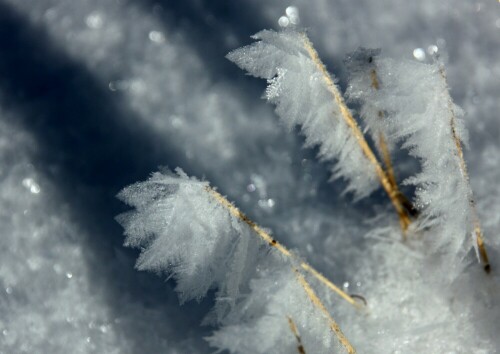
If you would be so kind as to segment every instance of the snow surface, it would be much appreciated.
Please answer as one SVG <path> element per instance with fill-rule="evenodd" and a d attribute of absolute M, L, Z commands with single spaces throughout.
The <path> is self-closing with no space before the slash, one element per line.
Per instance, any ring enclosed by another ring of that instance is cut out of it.
<path fill-rule="evenodd" d="M 294 2 L 323 61 L 345 87 L 346 73 L 341 63 L 345 55 L 360 46 L 383 49 L 383 55 L 399 59 L 423 58 L 436 48 L 445 60 L 452 98 L 467 113 L 464 119 L 470 135 L 470 150 L 466 151 L 469 173 L 492 264 L 492 274 L 487 278 L 480 268 L 473 268 L 451 289 L 432 282 L 422 288 L 422 267 L 418 266 L 420 248 L 402 246 L 397 233 L 397 220 L 382 192 L 355 204 L 340 195 L 345 186 L 340 182 L 328 184 L 328 167 L 314 159 L 317 151 L 301 149 L 302 137 L 283 129 L 269 104 L 259 98 L 265 83 L 246 76 L 224 57 L 229 51 L 252 42 L 249 36 L 265 28 L 278 28 L 278 20 L 290 2 L 260 0 L 229 2 L 210 1 L 96 0 L 4 0 L 0 2 L 0 197 L 2 208 L 0 212 L 0 353 L 207 353 L 213 350 L 203 338 L 210 335 L 215 328 L 198 325 L 213 306 L 213 298 L 179 305 L 174 282 L 133 269 L 138 252 L 123 248 L 123 231 L 113 218 L 127 209 L 114 197 L 124 186 L 146 179 L 159 165 L 180 166 L 190 175 L 205 177 L 255 221 L 271 230 L 278 240 L 295 249 L 332 280 L 368 300 L 370 315 L 359 315 L 333 295 L 321 294 L 329 303 L 334 316 L 359 353 L 494 353 L 500 351 L 498 332 L 500 327 L 499 288 L 500 231 L 499 103 L 500 87 L 500 7 L 497 1 L 350 1 L 304 0 Z M 407 176 L 415 166 L 401 164 L 397 172 Z"/>

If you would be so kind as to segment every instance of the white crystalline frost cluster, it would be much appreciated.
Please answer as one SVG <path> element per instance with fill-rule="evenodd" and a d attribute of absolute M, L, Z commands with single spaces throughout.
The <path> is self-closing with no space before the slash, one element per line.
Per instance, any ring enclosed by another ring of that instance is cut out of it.
<path fill-rule="evenodd" d="M 360 113 L 376 140 L 378 134 L 383 134 L 388 145 L 391 149 L 399 143 L 421 162 L 421 171 L 404 182 L 416 186 L 415 203 L 421 214 L 415 223 L 417 230 L 428 235 L 425 239 L 429 254 L 438 254 L 442 256 L 448 270 L 445 275 L 452 281 L 466 264 L 464 258 L 476 244 L 473 234 L 476 219 L 471 201 L 472 193 L 457 144 L 467 146 L 468 135 L 462 119 L 464 113 L 461 108 L 454 104 L 449 94 L 443 68 L 440 63 L 426 64 L 414 61 L 399 62 L 391 59 L 377 57 L 379 51 L 360 50 L 350 56 L 347 64 L 351 69 L 351 78 L 348 93 L 350 99 L 361 103 Z M 377 84 L 373 85 L 375 79 Z"/>
<path fill-rule="evenodd" d="M 177 281 L 177 291 L 182 301 L 203 298 L 210 289 L 216 289 L 216 306 L 206 320 L 223 326 L 208 341 L 219 349 L 228 349 L 234 353 L 291 353 L 297 345 L 295 337 L 289 326 L 289 317 L 296 323 L 303 337 L 303 344 L 315 353 L 326 353 L 331 351 L 338 343 L 324 315 L 316 309 L 297 279 L 293 262 L 284 258 L 258 237 L 252 229 L 239 218 L 231 214 L 209 189 L 209 184 L 189 177 L 178 168 L 176 175 L 168 171 L 164 173 L 154 173 L 150 179 L 127 187 L 119 194 L 119 198 L 136 209 L 119 216 L 118 221 L 125 227 L 126 245 L 143 248 L 137 263 L 137 268 L 172 275 Z"/>
<path fill-rule="evenodd" d="M 255 77 L 267 79 L 269 84 L 264 97 L 276 106 L 276 111 L 285 125 L 290 129 L 299 124 L 306 138 L 306 146 L 319 146 L 319 158 L 330 162 L 337 161 L 332 168 L 333 178 L 343 177 L 348 183 L 346 191 L 351 192 L 358 198 L 365 197 L 378 187 L 375 170 L 361 150 L 350 128 L 343 118 L 341 108 L 332 95 L 332 90 L 338 90 L 333 82 L 330 86 L 320 63 L 312 57 L 312 53 L 308 49 L 310 43 L 305 34 L 293 29 L 288 29 L 278 32 L 267 30 L 262 31 L 251 37 L 259 41 L 229 53 L 227 58 Z"/>
<path fill-rule="evenodd" d="M 363 120 L 366 130 L 377 144 L 374 145 L 379 149 L 381 133 L 383 134 L 388 148 L 391 152 L 394 148 L 394 140 L 387 136 L 387 126 L 384 117 L 385 112 L 378 103 L 377 98 L 379 94 L 380 84 L 380 79 L 377 74 L 377 70 L 376 63 L 380 50 L 376 49 L 370 49 L 361 48 L 348 55 L 345 61 L 349 74 L 349 84 L 346 92 L 346 96 L 349 103 L 360 103 L 358 114 Z"/>

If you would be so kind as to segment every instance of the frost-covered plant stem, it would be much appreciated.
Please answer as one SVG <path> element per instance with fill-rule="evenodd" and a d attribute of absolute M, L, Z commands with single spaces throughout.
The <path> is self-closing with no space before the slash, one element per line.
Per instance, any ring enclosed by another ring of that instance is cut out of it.
<path fill-rule="evenodd" d="M 462 141 L 466 144 L 467 134 L 461 117 L 464 113 L 453 102 L 450 95 L 443 66 L 437 59 L 432 65 L 414 62 L 398 63 L 390 59 L 378 58 L 378 50 L 360 49 L 349 57 L 347 62 L 353 72 L 347 94 L 350 99 L 361 103 L 361 115 L 376 142 L 381 132 L 387 139 L 387 146 L 389 151 L 399 143 L 413 156 L 419 159 L 422 167 L 421 172 L 402 183 L 416 185 L 415 202 L 420 211 L 413 230 L 428 236 L 426 240 L 428 252 L 440 258 L 452 270 L 448 274 L 448 280 L 456 278 L 467 262 L 466 256 L 473 245 L 479 261 L 487 272 L 490 268 L 470 185 L 462 149 Z M 445 260 L 446 256 L 453 256 Z"/>
<path fill-rule="evenodd" d="M 381 154 L 386 170 L 387 176 L 390 182 L 393 186 L 393 188 L 398 189 L 393 167 L 392 161 L 389 149 L 383 132 L 379 130 L 377 138 L 377 144 Z M 374 90 L 378 90 L 380 86 L 375 68 L 370 71 L 371 86 Z M 384 119 L 384 113 L 380 109 L 377 113 L 377 119 Z"/>
<path fill-rule="evenodd" d="M 126 187 L 118 197 L 136 209 L 117 216 L 118 221 L 124 226 L 127 237 L 126 245 L 140 247 L 142 251 L 137 264 L 138 269 L 167 273 L 177 280 L 177 289 L 182 301 L 190 299 L 201 299 L 211 289 L 216 289 L 216 305 L 206 321 L 222 324 L 221 328 L 207 339 L 213 346 L 233 352 L 264 353 L 290 353 L 290 348 L 296 348 L 296 336 L 290 336 L 288 318 L 295 318 L 305 335 L 304 343 L 316 353 L 330 353 L 333 344 L 351 354 L 356 352 L 306 278 L 311 275 L 338 293 L 356 307 L 362 307 L 355 301 L 265 232 L 218 192 L 211 188 L 208 183 L 189 177 L 178 168 L 176 175 L 169 171 L 153 174 L 149 180 Z M 266 335 L 270 329 L 273 335 Z M 257 338 L 260 343 L 253 343 Z"/>
<path fill-rule="evenodd" d="M 380 182 L 390 199 L 399 217 L 402 230 L 405 233 L 411 222 L 409 215 L 402 203 L 400 196 L 401 194 L 395 184 L 391 180 L 380 164 L 374 153 L 370 147 L 356 121 L 353 117 L 343 98 L 334 82 L 306 34 L 302 33 L 305 48 L 318 69 L 322 74 L 329 91 L 332 95 L 335 102 L 339 108 L 341 115 L 351 130 L 364 154 L 373 166 Z"/>
<path fill-rule="evenodd" d="M 305 348 L 304 348 L 300 334 L 294 320 L 289 316 L 287 316 L 288 321 L 290 329 L 294 335 L 296 339 L 297 343 L 297 350 L 299 354 L 306 354 Z"/>
<path fill-rule="evenodd" d="M 342 344 L 349 354 L 355 354 L 356 352 L 352 345 L 350 343 L 341 330 L 339 326 L 333 318 L 328 311 L 325 306 L 316 294 L 310 285 L 305 279 L 303 275 L 297 270 L 295 270 L 296 275 L 299 282 L 314 305 L 316 307 L 327 317 L 329 324 L 331 330 L 335 333 L 341 344 Z"/>
<path fill-rule="evenodd" d="M 271 246 L 275 248 L 282 254 L 287 257 L 296 258 L 294 254 L 273 238 L 254 222 L 250 219 L 218 192 L 208 186 L 205 188 L 218 202 L 228 209 L 230 213 L 248 225 L 254 232 Z M 316 294 L 309 283 L 297 269 L 294 269 L 298 281 L 315 307 L 316 307 L 325 315 L 328 320 L 330 328 L 335 334 L 341 343 L 349 354 L 356 354 L 355 350 L 343 333 L 339 326 L 330 314 L 320 299 Z M 343 291 L 307 263 L 305 262 L 300 262 L 300 267 L 304 270 L 309 273 L 322 283 L 335 292 L 352 305 L 358 309 L 362 308 L 359 303 L 355 301 L 352 297 Z M 294 333 L 299 343 L 301 338 L 297 335 L 298 331 L 294 331 Z M 289 319 L 289 323 L 293 324 L 293 320 Z"/>
<path fill-rule="evenodd" d="M 223 196 L 215 190 L 207 186 L 206 191 L 211 195 L 234 216 L 245 223 L 263 240 L 271 246 L 278 250 L 281 254 L 292 259 L 297 258 L 293 253 L 266 232 L 231 203 Z M 324 276 L 310 265 L 308 263 L 301 261 L 299 265 L 304 270 L 310 274 L 353 306 L 358 309 L 362 308 L 359 303 L 348 294 L 343 291 Z"/>
<path fill-rule="evenodd" d="M 491 269 L 487 252 L 485 246 L 480 222 L 475 205 L 472 189 L 470 188 L 469 202 L 472 214 L 474 226 L 474 233 L 476 240 L 477 248 L 481 262 L 483 263 L 483 267 L 486 272 L 489 273 Z M 452 136 L 457 150 L 457 154 L 459 158 L 459 164 L 462 176 L 466 183 L 470 185 L 469 177 L 465 161 L 461 142 L 456 131 L 456 119 L 452 99 L 448 95 L 448 107 L 450 114 L 450 124 Z M 446 86 L 447 84 L 446 73 L 443 64 L 439 61 L 439 73 Z"/>
<path fill-rule="evenodd" d="M 397 193 L 397 197 L 408 213 L 412 216 L 416 216 L 418 212 L 410 201 L 400 190 L 398 186 L 395 174 L 390 151 L 384 132 L 381 130 L 379 130 L 376 135 L 376 142 L 384 164 L 386 173 L 390 183 L 391 183 L 392 187 Z M 376 69 L 372 68 L 370 72 L 371 87 L 375 90 L 379 90 L 380 84 L 377 74 Z M 384 119 L 385 117 L 384 112 L 378 109 L 376 119 Z M 403 237 L 406 238 L 406 233 L 403 233 Z"/>

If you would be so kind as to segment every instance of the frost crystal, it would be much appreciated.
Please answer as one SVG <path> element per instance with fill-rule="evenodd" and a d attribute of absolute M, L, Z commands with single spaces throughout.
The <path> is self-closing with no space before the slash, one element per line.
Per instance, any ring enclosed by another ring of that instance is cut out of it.
<path fill-rule="evenodd" d="M 306 138 L 306 147 L 319 145 L 319 158 L 326 161 L 336 161 L 331 171 L 333 178 L 343 177 L 348 183 L 347 192 L 353 192 L 356 198 L 365 197 L 378 187 L 375 169 L 361 149 L 351 127 L 345 120 L 346 115 L 351 115 L 346 106 L 334 81 L 324 68 L 307 37 L 304 33 L 291 29 L 287 29 L 280 32 L 265 30 L 253 36 L 258 42 L 229 53 L 227 58 L 252 75 L 269 80 L 265 96 L 268 101 L 276 105 L 276 111 L 286 126 L 290 129 L 299 124 Z"/>
<path fill-rule="evenodd" d="M 289 353 L 295 344 L 295 338 L 290 330 L 287 318 L 292 318 L 303 330 L 304 344 L 316 353 L 330 352 L 333 346 L 340 345 L 325 316 L 311 300 L 298 279 L 298 266 L 293 259 L 284 257 L 258 236 L 243 218 L 232 214 L 216 192 L 206 183 L 189 177 L 179 168 L 176 175 L 168 171 L 164 173 L 154 173 L 149 180 L 132 185 L 124 189 L 118 197 L 136 209 L 116 217 L 125 229 L 127 246 L 142 248 L 142 252 L 137 262 L 137 268 L 172 275 L 177 281 L 177 291 L 182 301 L 203 298 L 210 289 L 216 289 L 216 306 L 206 320 L 223 325 L 209 340 L 214 346 L 234 352 L 249 353 Z"/>
<path fill-rule="evenodd" d="M 475 243 L 471 235 L 474 230 L 474 211 L 471 203 L 472 195 L 461 152 L 461 143 L 467 144 L 467 132 L 462 121 L 463 111 L 453 103 L 448 91 L 443 69 L 438 63 L 426 64 L 413 61 L 401 62 L 378 57 L 375 65 L 351 81 L 350 96 L 362 100 L 362 115 L 366 115 L 370 129 L 384 132 L 392 147 L 399 140 L 408 151 L 421 162 L 421 171 L 404 182 L 416 186 L 415 204 L 421 213 L 416 223 L 418 231 L 427 233 L 426 241 L 429 246 L 430 253 L 451 256 L 447 260 L 448 276 L 452 279 L 464 267 L 463 260 Z M 363 86 L 363 79 L 366 87 L 367 75 L 372 70 L 376 70 L 377 76 L 381 83 L 377 91 Z M 383 112 L 384 118 L 378 119 L 376 112 Z"/>

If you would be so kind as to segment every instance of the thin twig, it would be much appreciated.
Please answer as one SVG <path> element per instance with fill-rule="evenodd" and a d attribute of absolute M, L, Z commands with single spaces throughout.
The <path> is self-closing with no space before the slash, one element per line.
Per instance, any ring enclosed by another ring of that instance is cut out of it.
<path fill-rule="evenodd" d="M 486 250 L 480 223 L 475 204 L 472 189 L 470 188 L 469 204 L 473 214 L 474 232 L 476 236 L 476 241 L 481 260 L 483 264 L 483 268 L 487 274 L 491 272 L 491 268 L 488 256 Z M 456 118 L 451 98 L 448 95 L 448 108 L 451 114 L 450 123 L 451 130 L 453 139 L 457 150 L 457 154 L 459 158 L 459 163 L 462 174 L 462 176 L 468 185 L 470 186 L 470 182 L 461 142 L 456 131 Z M 439 73 L 446 86 L 447 84 L 447 80 L 443 65 L 440 62 L 438 65 L 439 69 Z"/>
<path fill-rule="evenodd" d="M 312 301 L 313 305 L 317 307 L 325 315 L 328 320 L 330 329 L 333 331 L 341 343 L 349 354 L 355 354 L 356 352 L 354 348 L 350 343 L 341 330 L 339 326 L 329 313 L 324 305 L 309 284 L 298 270 L 295 270 L 295 273 L 299 282 L 302 286 L 310 300 Z"/>
<path fill-rule="evenodd" d="M 352 132 L 364 154 L 373 166 L 379 179 L 381 184 L 388 195 L 399 216 L 402 229 L 405 233 L 411 222 L 409 217 L 398 196 L 400 194 L 395 190 L 386 173 L 381 166 L 374 153 L 367 142 L 357 123 L 353 117 L 337 87 L 319 57 L 311 42 L 307 36 L 303 34 L 304 45 L 310 57 L 322 74 L 327 87 L 339 108 L 341 114 L 344 120 Z"/>
<path fill-rule="evenodd" d="M 276 240 L 250 219 L 235 206 L 231 203 L 223 196 L 220 193 L 209 187 L 206 187 L 207 192 L 209 193 L 234 216 L 248 225 L 258 236 L 272 247 L 276 248 L 280 253 L 287 257 L 298 260 L 298 257 L 296 256 L 284 246 Z M 330 289 L 335 292 L 345 300 L 358 309 L 362 309 L 362 306 L 348 294 L 343 291 L 324 276 L 307 263 L 299 260 L 300 267 L 313 276 Z"/>
<path fill-rule="evenodd" d="M 289 316 L 287 316 L 289 326 L 296 339 L 297 343 L 297 350 L 299 354 L 306 354 L 306 352 L 301 339 L 300 334 L 296 325 L 292 318 Z"/>
<path fill-rule="evenodd" d="M 392 187 L 398 189 L 389 149 L 386 142 L 385 137 L 382 131 L 379 131 L 378 142 L 379 147 L 386 169 L 387 176 L 390 183 L 394 186 Z M 372 69 L 370 73 L 371 83 L 371 87 L 376 90 L 379 90 L 380 86 L 377 74 L 375 69 Z M 385 114 L 381 111 L 378 111 L 377 114 L 379 119 L 383 119 Z"/>
<path fill-rule="evenodd" d="M 410 201 L 400 190 L 397 183 L 393 166 L 392 161 L 391 155 L 384 135 L 382 131 L 380 131 L 377 141 L 380 152 L 385 166 L 388 179 L 394 189 L 397 193 L 397 197 L 402 205 L 405 209 L 408 216 L 414 217 L 418 215 L 418 212 L 414 206 Z M 370 72 L 371 84 L 372 88 L 376 90 L 380 90 L 380 82 L 377 74 L 376 69 L 372 68 Z M 385 114 L 381 111 L 378 111 L 377 114 L 379 119 L 383 119 Z M 400 214 L 400 218 L 402 217 Z"/>

